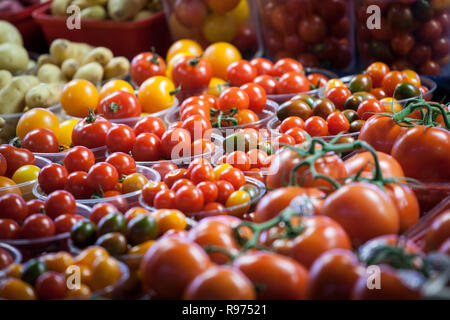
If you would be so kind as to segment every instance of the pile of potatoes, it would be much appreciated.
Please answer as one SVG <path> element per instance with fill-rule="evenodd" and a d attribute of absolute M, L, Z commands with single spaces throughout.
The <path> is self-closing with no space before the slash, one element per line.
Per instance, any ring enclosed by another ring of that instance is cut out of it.
<path fill-rule="evenodd" d="M 162 10 L 161 0 L 54 0 L 51 6 L 51 13 L 55 16 L 68 16 L 67 8 L 72 5 L 78 6 L 81 10 L 81 19 L 94 19 L 101 20 L 110 19 L 116 21 L 137 21 L 146 19 L 158 12 Z"/>

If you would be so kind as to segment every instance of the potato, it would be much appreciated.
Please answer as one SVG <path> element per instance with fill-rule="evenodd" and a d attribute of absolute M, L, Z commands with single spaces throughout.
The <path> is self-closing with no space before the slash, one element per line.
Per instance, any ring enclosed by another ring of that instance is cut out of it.
<path fill-rule="evenodd" d="M 55 58 L 48 54 L 43 54 L 41 55 L 40 55 L 37 61 L 38 68 L 45 64 L 49 63 L 50 64 L 58 65 L 58 61 Z"/>
<path fill-rule="evenodd" d="M 12 24 L 6 21 L 2 20 L 0 20 L 0 44 L 5 43 L 12 43 L 21 46 L 23 46 L 23 40 L 21 35 L 17 28 Z"/>
<path fill-rule="evenodd" d="M 51 5 L 51 14 L 55 16 L 67 16 L 67 9 L 69 6 L 72 0 L 54 0 Z"/>
<path fill-rule="evenodd" d="M 75 0 L 70 4 L 78 6 L 81 10 L 91 7 L 98 6 L 104 6 L 107 2 L 107 0 Z"/>
<path fill-rule="evenodd" d="M 55 39 L 50 46 L 50 54 L 55 58 L 58 63 L 62 64 L 62 62 L 68 59 L 72 58 L 81 63 L 85 56 L 93 49 L 91 46 L 84 43 L 79 43 L 73 42 L 63 39 Z"/>
<path fill-rule="evenodd" d="M 11 73 L 9 71 L 5 70 L 0 70 L 0 89 L 4 88 L 9 83 L 10 83 L 13 77 Z"/>
<path fill-rule="evenodd" d="M 74 79 L 82 79 L 87 80 L 94 84 L 95 85 L 100 85 L 103 78 L 104 71 L 102 66 L 98 63 L 96 62 L 92 62 L 87 64 L 80 67 L 75 74 L 73 78 Z"/>
<path fill-rule="evenodd" d="M 29 62 L 29 57 L 27 52 L 22 46 L 12 43 L 4 43 L 0 45 L 0 70 L 2 69 L 7 70 L 13 73 L 20 71 L 26 70 Z"/>
<path fill-rule="evenodd" d="M 104 7 L 102 6 L 94 6 L 86 8 L 82 10 L 81 11 L 81 18 L 84 19 L 91 19 L 102 20 L 106 18 L 106 11 Z"/>
<path fill-rule="evenodd" d="M 59 67 L 52 64 L 45 64 L 39 68 L 37 74 L 37 76 L 40 81 L 40 82 L 47 83 L 65 83 L 67 80 Z"/>
<path fill-rule="evenodd" d="M 22 76 L 14 77 L 10 83 L 2 89 L 0 91 L 0 114 L 8 114 L 21 112 L 25 106 L 25 96 L 28 91 L 39 84 L 39 80 L 33 76 L 26 75 Z"/>
<path fill-rule="evenodd" d="M 122 21 L 131 19 L 146 5 L 147 1 L 145 0 L 109 0 L 107 7 L 109 16 L 114 20 L 118 21 Z"/>
<path fill-rule="evenodd" d="M 109 63 L 105 66 L 105 79 L 109 79 L 119 77 L 125 76 L 129 73 L 130 67 L 130 63 L 128 59 L 124 57 L 116 57 L 112 59 L 111 59 Z"/>
<path fill-rule="evenodd" d="M 141 10 L 143 11 L 138 12 L 134 18 L 133 20 L 136 21 L 144 20 L 149 18 L 154 14 L 150 11 L 146 10 Z"/>
<path fill-rule="evenodd" d="M 97 47 L 90 51 L 86 57 L 84 59 L 82 64 L 84 65 L 92 62 L 96 62 L 103 66 L 107 65 L 108 63 L 113 57 L 114 56 L 111 50 L 107 48 L 103 47 Z"/>
<path fill-rule="evenodd" d="M 67 79 L 72 79 L 74 75 L 78 69 L 80 65 L 75 59 L 68 59 L 64 61 L 61 66 L 61 70 L 64 75 Z"/>
<path fill-rule="evenodd" d="M 52 83 L 50 84 L 41 84 L 30 89 L 27 93 L 25 97 L 25 103 L 28 108 L 44 108 L 52 106 L 59 102 L 60 96 L 63 88 L 62 84 Z"/>

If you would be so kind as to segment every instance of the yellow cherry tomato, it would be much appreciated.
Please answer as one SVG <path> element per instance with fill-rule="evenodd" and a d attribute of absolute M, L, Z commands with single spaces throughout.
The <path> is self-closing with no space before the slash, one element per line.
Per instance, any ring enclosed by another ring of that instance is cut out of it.
<path fill-rule="evenodd" d="M 81 284 L 78 288 L 73 289 L 69 289 L 67 290 L 65 298 L 68 299 L 72 299 L 70 300 L 77 299 L 86 300 L 90 298 L 91 296 L 91 292 L 90 288 L 86 285 L 85 284 Z"/>
<path fill-rule="evenodd" d="M 89 113 L 89 109 L 93 110 L 97 107 L 98 101 L 98 93 L 96 88 L 93 84 L 85 80 L 77 79 L 71 81 L 65 85 L 61 94 L 60 101 L 62 107 L 67 114 L 71 116 L 78 117 L 86 117 Z"/>
<path fill-rule="evenodd" d="M 180 59 L 186 57 L 194 57 L 194 55 L 188 51 L 181 51 L 183 52 L 179 52 L 172 57 L 168 62 L 167 67 L 166 74 L 169 79 L 172 79 L 172 72 L 174 64 Z"/>
<path fill-rule="evenodd" d="M 232 16 L 233 16 L 237 24 L 242 24 L 248 18 L 250 10 L 249 9 L 248 1 L 246 0 L 241 0 L 237 6 L 231 11 Z"/>
<path fill-rule="evenodd" d="M 79 120 L 72 119 L 70 120 L 66 120 L 60 124 L 60 127 L 58 139 L 59 144 L 68 147 L 70 147 L 72 143 L 72 134 L 74 126 L 78 123 Z"/>
<path fill-rule="evenodd" d="M 176 54 L 180 52 L 184 52 L 186 51 L 191 53 L 192 55 L 197 56 L 201 55 L 203 51 L 201 47 L 198 43 L 193 40 L 187 39 L 182 39 L 173 43 L 170 47 L 167 53 L 166 58 L 166 62 L 170 61 L 172 57 Z"/>
<path fill-rule="evenodd" d="M 186 227 L 186 218 L 184 214 L 179 210 L 175 210 L 163 209 L 164 210 L 159 210 L 153 213 L 153 215 L 157 221 L 158 231 L 159 234 L 163 234 L 169 230 L 184 230 Z"/>
<path fill-rule="evenodd" d="M 122 185 L 122 193 L 124 194 L 140 190 L 147 184 L 148 180 L 144 175 L 138 173 L 134 173 L 129 175 L 123 180 Z"/>
<path fill-rule="evenodd" d="M 218 97 L 220 96 L 221 92 L 227 88 L 227 82 L 224 80 L 220 78 L 213 77 L 210 81 L 207 91 L 207 93 L 215 96 Z"/>
<path fill-rule="evenodd" d="M 131 221 L 134 218 L 141 215 L 151 215 L 149 211 L 141 207 L 134 207 L 128 210 L 127 210 L 124 216 L 127 222 L 127 223 Z"/>
<path fill-rule="evenodd" d="M 24 113 L 20 118 L 17 125 L 16 130 L 16 134 L 22 141 L 27 133 L 35 129 L 42 128 L 48 129 L 54 133 L 58 138 L 59 132 L 59 123 L 58 119 L 54 113 L 46 109 L 40 108 L 34 108 Z"/>
<path fill-rule="evenodd" d="M 145 254 L 148 250 L 155 242 L 155 240 L 149 240 L 142 243 L 131 248 L 130 249 L 128 252 L 128 254 Z"/>
<path fill-rule="evenodd" d="M 180 23 L 175 14 L 171 14 L 171 15 L 168 20 L 169 27 L 172 35 L 175 39 L 192 38 L 194 33 L 191 29 L 185 26 L 181 23 Z"/>
<path fill-rule="evenodd" d="M 40 171 L 40 168 L 34 165 L 24 165 L 16 170 L 12 176 L 12 180 L 17 184 L 19 184 L 31 181 L 37 179 Z"/>
<path fill-rule="evenodd" d="M 103 98 L 112 93 L 118 91 L 125 91 L 134 94 L 134 88 L 127 81 L 121 80 L 110 80 L 102 86 L 101 90 L 100 90 L 98 98 L 98 102 L 100 102 Z"/>
<path fill-rule="evenodd" d="M 173 83 L 169 78 L 162 76 L 155 76 L 148 79 L 140 86 L 138 94 L 138 99 L 142 107 L 142 111 L 152 114 L 164 110 L 173 106 L 174 102 L 174 95 L 175 87 Z"/>
<path fill-rule="evenodd" d="M 6 275 L 8 277 L 19 278 L 21 277 L 23 269 L 23 265 L 18 263 L 14 263 L 8 266 L 5 276 Z"/>
<path fill-rule="evenodd" d="M 407 69 L 408 70 L 403 70 L 402 72 L 406 75 L 408 83 L 412 84 L 418 87 L 422 86 L 421 85 L 420 77 L 415 71 Z"/>
<path fill-rule="evenodd" d="M 211 43 L 223 41 L 226 42 L 231 42 L 234 38 L 236 34 L 236 23 L 234 18 L 231 13 L 221 14 L 217 14 L 213 13 L 206 18 L 203 24 L 202 29 L 203 34 L 206 40 Z"/>
<path fill-rule="evenodd" d="M 345 87 L 345 85 L 341 80 L 337 79 L 330 79 L 327 83 L 325 87 L 325 94 L 330 90 L 333 88 L 338 87 Z"/>
<path fill-rule="evenodd" d="M 20 195 L 22 195 L 20 188 L 16 187 L 16 183 L 12 180 L 11 179 L 4 176 L 0 176 L 0 196 L 10 193 L 14 193 Z M 3 188 L 8 188 L 6 189 Z"/>
<path fill-rule="evenodd" d="M 83 264 L 92 267 L 93 264 L 95 260 L 99 257 L 105 258 L 109 256 L 107 250 L 102 247 L 98 246 L 92 246 L 87 248 L 77 255 L 74 259 L 74 263 L 78 265 Z"/>
<path fill-rule="evenodd" d="M 249 194 L 245 191 L 241 190 L 237 190 L 232 193 L 228 198 L 225 204 L 226 207 L 228 208 L 232 207 L 239 206 L 239 207 L 233 210 L 230 214 L 237 216 L 239 216 L 247 212 L 250 208 L 250 203 L 251 199 Z"/>
<path fill-rule="evenodd" d="M 36 295 L 32 286 L 25 282 L 19 279 L 13 278 L 8 278 L 0 282 L 0 298 L 8 300 L 36 300 Z"/>
<path fill-rule="evenodd" d="M 211 64 L 213 77 L 221 78 L 222 79 L 226 79 L 227 69 L 230 64 L 234 62 L 243 59 L 238 49 L 233 45 L 229 43 L 223 42 L 219 42 L 210 45 L 205 51 L 202 57 Z"/>
<path fill-rule="evenodd" d="M 391 113 L 395 112 L 396 113 L 402 110 L 403 109 L 401 104 L 397 102 L 396 98 L 388 97 L 380 100 L 380 101 L 385 108 L 386 111 Z"/>
<path fill-rule="evenodd" d="M 90 285 L 91 289 L 95 291 L 106 287 L 114 284 L 120 279 L 121 275 L 119 264 L 117 260 L 111 257 L 99 257 L 93 262 L 92 275 L 92 279 Z"/>
<path fill-rule="evenodd" d="M 228 164 L 223 164 L 214 168 L 214 175 L 216 180 L 219 180 L 220 176 L 220 175 L 224 170 L 232 167 L 232 165 Z"/>
<path fill-rule="evenodd" d="M 59 273 L 65 273 L 68 267 L 72 265 L 73 265 L 74 262 L 72 257 L 69 253 L 65 252 L 60 252 L 56 253 L 48 254 L 42 257 L 42 259 L 45 263 L 48 269 Z"/>

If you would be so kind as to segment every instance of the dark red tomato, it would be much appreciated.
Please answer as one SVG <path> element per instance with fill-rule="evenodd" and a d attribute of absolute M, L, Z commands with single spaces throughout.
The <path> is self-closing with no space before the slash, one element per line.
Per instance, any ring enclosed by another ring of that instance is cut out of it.
<path fill-rule="evenodd" d="M 308 79 L 301 73 L 295 72 L 289 72 L 282 75 L 277 84 L 276 90 L 277 94 L 291 94 L 305 92 L 309 91 L 310 87 Z"/>
<path fill-rule="evenodd" d="M 323 19 L 319 16 L 315 15 L 311 15 L 306 19 L 302 19 L 298 26 L 298 32 L 302 39 L 307 42 L 312 44 L 317 43 L 323 40 L 326 35 L 327 27 Z"/>
<path fill-rule="evenodd" d="M 163 135 L 161 139 L 161 152 L 163 157 L 167 159 L 177 159 L 185 156 L 190 154 L 191 142 L 191 137 L 189 131 L 182 128 L 168 129 Z"/>
<path fill-rule="evenodd" d="M 449 41 L 446 37 L 442 37 L 434 42 L 432 46 L 433 53 L 433 57 L 436 59 L 440 59 L 445 58 L 448 54 L 450 50 L 450 45 Z"/>
<path fill-rule="evenodd" d="M 139 117 L 141 113 L 142 109 L 139 101 L 135 95 L 131 93 L 124 91 L 117 91 L 112 93 L 111 93 L 102 99 L 99 104 L 95 111 L 96 113 L 101 115 L 108 119 L 120 119 L 134 117 Z"/>
<path fill-rule="evenodd" d="M 13 193 L 9 193 L 11 194 L 6 194 L 0 197 L 0 218 L 5 219 L 13 219 L 19 222 L 23 222 L 29 214 L 27 205 L 21 196 Z"/>
<path fill-rule="evenodd" d="M 232 63 L 228 66 L 227 71 L 227 75 L 226 80 L 233 86 L 240 86 L 246 83 L 251 82 L 257 75 L 257 70 L 246 60 L 240 60 Z"/>
<path fill-rule="evenodd" d="M 65 297 L 67 290 L 66 278 L 63 274 L 53 271 L 49 271 L 42 274 L 37 278 L 35 286 L 37 293 L 40 299 L 62 299 Z"/>
<path fill-rule="evenodd" d="M 399 55 L 404 56 L 408 54 L 410 52 L 414 45 L 415 41 L 413 36 L 409 33 L 400 33 L 391 39 L 391 46 L 394 52 Z"/>
<path fill-rule="evenodd" d="M 219 98 L 219 108 L 224 111 L 229 110 L 233 108 L 242 109 L 248 109 L 250 102 L 249 98 L 246 92 L 245 92 L 239 88 L 235 87 L 231 87 L 222 92 Z"/>
<path fill-rule="evenodd" d="M 450 238 L 450 210 L 447 210 L 440 214 L 432 221 L 431 225 L 426 232 L 425 239 L 425 248 L 426 252 L 434 251 L 440 248 L 445 241 Z"/>
<path fill-rule="evenodd" d="M 208 136 L 212 133 L 210 132 L 211 128 L 211 122 L 204 117 L 199 115 L 192 115 L 185 119 L 182 123 L 181 128 L 185 129 L 189 132 L 192 139 L 194 141 L 198 139 L 202 139 L 203 137 Z"/>
<path fill-rule="evenodd" d="M 419 67 L 419 73 L 422 74 L 427 75 L 436 76 L 440 75 L 440 68 L 439 64 L 434 61 L 430 60 L 429 60 Z"/>
<path fill-rule="evenodd" d="M 21 227 L 20 234 L 23 238 L 30 239 L 40 238 L 53 236 L 55 233 L 55 228 L 53 220 L 49 217 L 43 214 L 33 214 L 26 219 Z"/>
<path fill-rule="evenodd" d="M 1 154 L 0 155 L 0 176 L 4 176 L 6 172 L 7 168 L 7 161 L 5 157 Z"/>
<path fill-rule="evenodd" d="M 68 172 L 81 171 L 87 172 L 95 163 L 95 157 L 91 150 L 83 146 L 76 146 L 68 150 L 64 158 L 63 163 Z"/>
<path fill-rule="evenodd" d="M 434 19 L 432 19 L 425 23 L 424 23 L 418 31 L 418 36 L 422 43 L 428 44 L 432 43 L 440 37 L 442 33 L 442 27 L 438 20 Z"/>
<path fill-rule="evenodd" d="M 118 181 L 119 177 L 117 169 L 112 165 L 108 163 L 104 162 L 100 162 L 91 167 L 88 173 L 88 182 L 89 186 L 99 194 L 114 189 Z"/>
<path fill-rule="evenodd" d="M 276 89 L 278 81 L 273 77 L 269 75 L 261 75 L 256 77 L 253 81 L 253 83 L 260 85 L 265 91 L 267 95 L 271 95 L 276 93 Z"/>
<path fill-rule="evenodd" d="M 340 19 L 346 14 L 347 6 L 346 1 L 340 0 L 326 0 L 319 4 L 318 5 L 318 11 L 321 17 L 328 23 L 334 23 L 338 21 Z"/>
<path fill-rule="evenodd" d="M 281 77 L 285 74 L 291 72 L 302 73 L 304 70 L 303 65 L 299 62 L 291 58 L 285 58 L 277 61 L 274 66 L 272 75 L 277 77 Z"/>
<path fill-rule="evenodd" d="M 127 153 L 131 151 L 136 140 L 136 136 L 134 131 L 128 126 L 123 124 L 118 124 L 109 129 L 107 133 L 106 140 L 106 145 L 109 151 L 114 152 L 123 152 Z"/>
<path fill-rule="evenodd" d="M 327 136 L 328 134 L 328 126 L 326 121 L 322 117 L 316 116 L 312 116 L 305 121 L 304 130 L 311 136 Z"/>
<path fill-rule="evenodd" d="M 73 195 L 77 199 L 89 199 L 93 192 L 93 191 L 88 183 L 87 178 L 87 173 L 83 171 L 75 171 L 68 175 L 66 184 L 64 189 Z"/>
<path fill-rule="evenodd" d="M 35 165 L 35 158 L 32 152 L 26 149 L 21 148 L 17 148 L 13 146 L 6 144 L 2 144 L 4 145 L 0 145 L 0 152 L 6 159 L 7 164 L 6 167 L 6 171 L 5 175 L 8 177 L 12 177 L 12 176 L 16 170 L 24 165 L 31 165 L 29 164 Z"/>
<path fill-rule="evenodd" d="M 76 214 L 62 214 L 54 219 L 55 229 L 55 233 L 58 234 L 69 232 L 71 231 L 73 226 L 78 222 L 86 219 L 86 218 L 80 215 Z"/>
<path fill-rule="evenodd" d="M 375 114 L 373 113 L 380 113 L 385 112 L 385 109 L 383 105 L 376 99 L 367 99 L 360 103 L 357 109 L 357 112 L 359 119 L 366 120 L 367 120 Z"/>
<path fill-rule="evenodd" d="M 266 106 L 267 101 L 266 92 L 263 87 L 257 84 L 253 83 L 248 83 L 241 86 L 240 89 L 244 91 L 248 95 L 249 99 L 249 109 L 258 114 L 263 111 L 263 110 Z"/>
<path fill-rule="evenodd" d="M 233 185 L 233 184 L 227 181 L 223 180 L 220 180 L 216 182 L 216 184 L 218 188 L 218 195 L 217 202 L 219 202 L 223 204 L 225 204 L 229 196 L 236 190 Z"/>
<path fill-rule="evenodd" d="M 340 110 L 343 110 L 344 108 L 345 101 L 351 96 L 351 92 L 349 91 L 347 87 L 335 87 L 326 92 L 326 93 L 325 97 L 334 103 L 335 107 Z"/>
<path fill-rule="evenodd" d="M 201 211 L 204 205 L 204 198 L 203 194 L 200 190 L 195 187 L 191 186 L 182 186 L 176 193 L 176 208 L 186 214 L 197 212 Z"/>
<path fill-rule="evenodd" d="M 74 146 L 80 145 L 84 146 L 88 148 L 95 148 L 107 145 L 106 144 L 106 137 L 108 130 L 113 126 L 110 122 L 104 118 L 100 116 L 95 116 L 92 114 L 77 123 L 74 128 L 72 134 L 72 141 Z"/>
<path fill-rule="evenodd" d="M 130 74 L 134 82 L 139 86 L 147 79 L 154 76 L 166 76 L 166 65 L 163 59 L 159 55 L 154 52 L 143 52 L 134 57 L 131 62 L 130 70 Z"/>
<path fill-rule="evenodd" d="M 209 62 L 202 58 L 196 57 L 185 57 L 176 61 L 173 67 L 172 72 L 172 76 L 175 86 L 181 86 L 181 90 L 199 90 L 207 88 L 211 79 L 212 75 L 212 70 L 211 66 Z"/>
<path fill-rule="evenodd" d="M 163 121 L 156 117 L 148 116 L 139 120 L 134 127 L 134 132 L 136 136 L 137 136 L 142 133 L 147 132 L 152 133 L 156 135 L 160 138 L 161 138 L 166 129 Z"/>
<path fill-rule="evenodd" d="M 162 155 L 162 147 L 160 138 L 156 134 L 145 132 L 147 133 L 141 133 L 136 139 L 136 141 L 131 151 L 131 153 L 136 161 L 153 161 L 160 160 Z"/>
<path fill-rule="evenodd" d="M 119 211 L 118 210 L 113 204 L 109 203 L 98 203 L 93 207 L 91 212 L 89 216 L 90 221 L 97 225 L 102 218 L 110 213 L 116 213 Z"/>
<path fill-rule="evenodd" d="M 263 58 L 255 58 L 250 61 L 250 63 L 256 70 L 258 76 L 263 75 L 271 75 L 273 72 L 273 64 L 269 59 Z"/>
<path fill-rule="evenodd" d="M 178 169 L 177 165 L 173 163 L 168 162 L 166 163 L 158 163 L 154 164 L 151 168 L 157 171 L 160 175 L 161 179 L 163 179 L 168 172 Z"/>
<path fill-rule="evenodd" d="M 443 128 L 434 128 L 436 127 L 426 128 L 423 126 L 418 126 L 410 128 L 402 135 L 397 139 L 392 148 L 392 156 L 399 162 L 403 169 L 406 176 L 418 179 L 422 181 L 446 181 L 450 179 L 450 154 L 448 151 L 450 147 L 450 135 L 449 131 Z"/>
<path fill-rule="evenodd" d="M 176 207 L 176 193 L 172 190 L 164 190 L 166 189 L 159 191 L 155 196 L 153 200 L 153 206 L 157 209 L 172 209 Z"/>
<path fill-rule="evenodd" d="M 32 199 L 27 202 L 28 212 L 29 214 L 38 213 L 42 213 L 42 209 L 44 208 L 44 201 L 37 199 Z"/>
<path fill-rule="evenodd" d="M 55 163 L 46 166 L 40 170 L 38 178 L 39 186 L 45 193 L 50 194 L 52 191 L 64 189 L 67 179 L 68 175 L 68 170 L 63 166 Z"/>
<path fill-rule="evenodd" d="M 57 138 L 54 133 L 50 130 L 45 128 L 39 128 L 31 131 L 27 133 L 22 142 L 21 147 L 33 152 L 46 153 L 57 153 L 59 150 L 59 146 Z"/>
<path fill-rule="evenodd" d="M 120 177 L 128 175 L 136 172 L 136 163 L 134 159 L 128 154 L 120 152 L 115 152 L 107 157 L 106 162 L 114 166 L 117 170 Z"/>
<path fill-rule="evenodd" d="M 63 214 L 76 214 L 76 204 L 74 196 L 70 193 L 64 190 L 58 190 L 51 193 L 48 197 L 45 202 L 45 207 L 44 207 L 46 215 L 53 219 Z"/>
<path fill-rule="evenodd" d="M 2 219 L 4 218 L 0 219 L 0 239 L 4 240 L 5 239 L 15 239 L 17 236 L 20 229 L 19 225 L 15 220 L 11 219 Z"/>

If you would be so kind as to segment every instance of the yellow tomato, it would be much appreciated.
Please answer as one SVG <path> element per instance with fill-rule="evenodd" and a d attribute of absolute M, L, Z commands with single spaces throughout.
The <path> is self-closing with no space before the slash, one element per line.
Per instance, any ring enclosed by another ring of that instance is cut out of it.
<path fill-rule="evenodd" d="M 220 175 L 225 169 L 230 168 L 233 166 L 229 164 L 223 164 L 214 168 L 214 175 L 216 180 L 219 180 L 220 176 Z"/>
<path fill-rule="evenodd" d="M 391 97 L 387 97 L 389 98 L 384 98 L 380 100 L 380 101 L 385 108 L 386 111 L 391 113 L 395 112 L 396 113 L 402 110 L 402 105 L 399 103 L 398 103 L 396 99 Z"/>
<path fill-rule="evenodd" d="M 91 290 L 98 290 L 114 284 L 120 279 L 121 275 L 119 264 L 117 260 L 111 257 L 99 257 L 93 262 L 92 275 L 92 279 L 90 284 Z"/>
<path fill-rule="evenodd" d="M 86 117 L 89 113 L 89 109 L 93 110 L 97 107 L 98 101 L 98 93 L 96 88 L 93 84 L 88 81 L 84 80 L 77 79 L 71 81 L 64 86 L 60 99 L 62 107 L 68 115 L 76 117 Z"/>
<path fill-rule="evenodd" d="M 231 13 L 235 20 L 237 24 L 242 24 L 248 18 L 249 14 L 249 6 L 247 0 L 241 0 L 237 6 L 231 11 Z"/>
<path fill-rule="evenodd" d="M 236 34 L 237 29 L 235 19 L 231 13 L 221 14 L 215 14 L 213 13 L 206 18 L 203 24 L 202 29 L 203 34 L 206 40 L 211 43 L 223 41 L 226 42 L 231 42 L 234 38 Z"/>
<path fill-rule="evenodd" d="M 59 144 L 67 147 L 71 146 L 72 142 L 72 134 L 74 126 L 77 124 L 79 120 L 75 120 L 74 119 L 70 120 L 66 120 L 60 124 L 60 127 L 58 139 Z"/>
<path fill-rule="evenodd" d="M 163 234 L 169 230 L 184 230 L 186 227 L 186 218 L 184 214 L 179 210 L 175 210 L 163 209 L 164 210 L 159 210 L 153 213 L 154 216 L 157 222 L 158 230 L 158 234 Z"/>
<path fill-rule="evenodd" d="M 0 176 L 0 190 L 0 196 L 10 193 L 14 193 L 20 195 L 22 194 L 20 188 L 16 187 L 15 188 L 16 184 L 13 180 L 4 176 Z M 5 188 L 9 188 L 5 190 L 1 190 L 1 189 Z"/>
<path fill-rule="evenodd" d="M 228 198 L 225 205 L 228 208 L 238 206 L 240 206 L 232 211 L 231 214 L 234 215 L 239 216 L 247 212 L 250 208 L 250 203 L 251 199 L 249 194 L 245 191 L 241 190 L 237 190 L 232 193 Z"/>
<path fill-rule="evenodd" d="M 59 132 L 59 123 L 58 119 L 55 114 L 50 111 L 46 109 L 40 108 L 35 108 L 28 111 L 21 116 L 18 122 L 16 129 L 16 134 L 22 141 L 27 133 L 35 129 L 41 128 L 45 128 L 51 130 L 58 138 Z"/>
<path fill-rule="evenodd" d="M 111 93 L 118 91 L 125 91 L 134 94 L 134 88 L 127 81 L 121 80 L 110 80 L 102 86 L 101 91 L 100 89 L 98 100 L 99 102 L 105 97 Z"/>
<path fill-rule="evenodd" d="M 404 70 L 402 71 L 406 76 L 408 80 L 408 83 L 412 84 L 418 87 L 422 86 L 421 85 L 420 77 L 415 71 L 411 70 L 407 69 L 409 70 Z"/>
<path fill-rule="evenodd" d="M 193 37 L 193 31 L 179 22 L 175 14 L 171 14 L 171 15 L 168 20 L 169 27 L 173 37 L 176 39 L 191 38 Z"/>
<path fill-rule="evenodd" d="M 124 194 L 129 193 L 140 190 L 147 184 L 148 180 L 144 175 L 138 173 L 134 173 L 129 175 L 123 180 L 122 185 L 122 193 Z"/>
<path fill-rule="evenodd" d="M 155 240 L 149 240 L 142 243 L 131 248 L 130 249 L 128 252 L 128 254 L 145 254 L 150 247 L 155 243 Z"/>
<path fill-rule="evenodd" d="M 223 42 L 219 42 L 210 45 L 205 51 L 203 57 L 206 60 L 211 64 L 213 76 L 222 79 L 226 79 L 227 68 L 230 64 L 234 62 L 243 59 L 238 49 L 233 45 L 229 43 Z"/>
<path fill-rule="evenodd" d="M 59 253 L 48 254 L 42 257 L 42 259 L 45 263 L 48 269 L 59 273 L 65 273 L 68 267 L 74 264 L 73 259 L 71 255 L 69 253 L 65 252 L 57 252 Z"/>
<path fill-rule="evenodd" d="M 162 76 L 155 76 L 148 79 L 140 86 L 138 95 L 138 99 L 142 107 L 143 111 L 151 114 L 157 112 L 164 110 L 173 106 L 174 102 L 174 95 L 175 87 L 173 83 L 169 78 Z"/>
<path fill-rule="evenodd" d="M 166 56 L 166 62 L 170 61 L 173 56 L 178 53 L 187 51 L 188 52 L 195 56 L 201 55 L 203 51 L 201 47 L 198 43 L 193 40 L 187 39 L 182 39 L 173 43 L 169 49 Z"/>
<path fill-rule="evenodd" d="M 34 165 L 24 165 L 17 169 L 14 173 L 12 177 L 12 180 L 17 184 L 19 184 L 31 181 L 37 179 L 40 171 L 40 168 Z"/>
<path fill-rule="evenodd" d="M 86 300 L 90 298 L 91 296 L 91 292 L 90 288 L 86 285 L 85 284 L 81 284 L 79 288 L 73 289 L 69 289 L 67 290 L 65 298 L 68 299 L 79 299 Z"/>
<path fill-rule="evenodd" d="M 22 274 L 23 269 L 23 265 L 18 263 L 14 263 L 10 265 L 9 265 L 7 269 L 6 274 L 7 277 L 20 278 Z"/>
<path fill-rule="evenodd" d="M 183 52 L 179 52 L 172 57 L 168 62 L 167 67 L 166 74 L 169 79 L 172 79 L 172 72 L 174 64 L 180 59 L 184 57 L 194 57 L 194 55 L 188 51 L 181 51 Z"/>
<path fill-rule="evenodd" d="M 92 246 L 87 248 L 77 255 L 74 259 L 74 263 L 77 264 L 84 264 L 88 266 L 92 266 L 92 265 L 96 259 L 96 258 L 100 257 L 105 258 L 109 256 L 108 252 L 103 247 L 97 246 Z"/>
<path fill-rule="evenodd" d="M 150 212 L 147 210 L 141 207 L 134 207 L 128 210 L 127 210 L 124 216 L 127 222 L 127 223 L 131 221 L 134 218 L 141 215 L 150 215 Z"/>
<path fill-rule="evenodd" d="M 330 90 L 335 87 L 345 87 L 344 83 L 341 80 L 337 79 L 330 79 L 327 83 L 325 87 L 325 94 Z"/>
<path fill-rule="evenodd" d="M 210 81 L 207 91 L 207 93 L 213 95 L 217 97 L 219 97 L 222 91 L 226 89 L 227 85 L 227 82 L 224 80 L 220 78 L 213 77 Z"/>
<path fill-rule="evenodd" d="M 0 298 L 8 300 L 36 300 L 36 295 L 33 288 L 27 283 L 19 279 L 14 278 L 10 278 L 1 282 L 0 287 Z"/>

